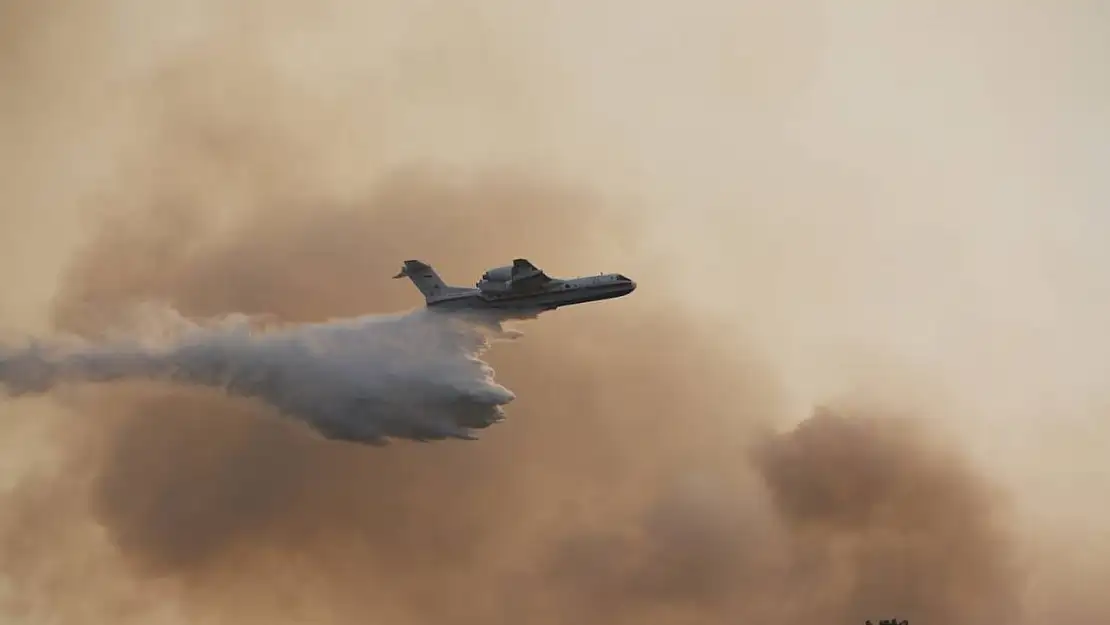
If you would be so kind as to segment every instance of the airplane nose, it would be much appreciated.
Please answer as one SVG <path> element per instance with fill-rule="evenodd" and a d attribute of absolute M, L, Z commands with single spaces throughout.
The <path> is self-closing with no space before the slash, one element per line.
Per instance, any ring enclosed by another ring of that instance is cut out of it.
<path fill-rule="evenodd" d="M 630 279 L 629 278 L 628 283 L 629 292 L 636 290 L 637 286 L 636 282 Z"/>

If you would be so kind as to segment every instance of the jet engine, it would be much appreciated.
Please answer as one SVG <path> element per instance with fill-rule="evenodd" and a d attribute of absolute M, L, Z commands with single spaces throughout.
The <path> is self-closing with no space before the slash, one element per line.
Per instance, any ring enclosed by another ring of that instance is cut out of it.
<path fill-rule="evenodd" d="M 495 294 L 500 294 L 508 292 L 511 288 L 511 283 L 513 276 L 513 269 L 510 265 L 491 269 L 485 272 L 480 281 L 476 284 L 477 288 L 484 293 Z"/>
<path fill-rule="evenodd" d="M 509 282 L 513 277 L 513 266 L 505 266 L 491 269 L 483 274 L 482 281 L 499 282 Z"/>
<path fill-rule="evenodd" d="M 482 281 L 478 282 L 476 286 L 481 292 L 489 294 L 503 294 L 509 292 L 511 288 L 511 283 L 506 281 L 504 282 L 494 282 L 483 279 Z"/>

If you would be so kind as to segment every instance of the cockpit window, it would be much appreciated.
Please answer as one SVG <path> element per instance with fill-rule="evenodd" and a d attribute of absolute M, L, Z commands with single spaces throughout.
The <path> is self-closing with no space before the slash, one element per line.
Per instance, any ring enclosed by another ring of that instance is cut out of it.
<path fill-rule="evenodd" d="M 622 274 L 615 274 L 615 279 L 623 281 L 631 281 L 627 277 Z"/>

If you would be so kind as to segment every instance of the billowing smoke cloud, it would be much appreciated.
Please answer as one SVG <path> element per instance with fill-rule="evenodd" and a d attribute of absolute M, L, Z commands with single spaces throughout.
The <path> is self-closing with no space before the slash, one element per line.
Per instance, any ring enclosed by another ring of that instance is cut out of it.
<path fill-rule="evenodd" d="M 43 532 L 41 515 L 66 519 L 48 533 L 74 533 L 87 520 L 103 526 L 109 547 L 93 561 L 114 574 L 95 584 L 78 584 L 72 544 L 44 539 L 19 558 L 5 559 L 17 597 L 38 597 L 43 610 L 67 616 L 73 604 L 110 613 L 121 602 L 138 621 L 162 605 L 178 605 L 189 618 L 355 621 L 377 618 L 416 623 L 518 622 L 523 618 L 540 623 L 725 622 L 748 618 L 783 624 L 805 619 L 859 620 L 884 615 L 965 623 L 1011 609 L 1016 572 L 1010 567 L 1005 527 L 994 524 L 990 490 L 951 452 L 893 420 L 868 417 L 818 418 L 789 435 L 774 435 L 770 427 L 780 413 L 773 378 L 759 359 L 722 348 L 711 324 L 699 323 L 659 292 L 552 315 L 488 356 L 517 397 L 508 420 L 470 444 L 398 445 L 380 449 L 318 441 L 278 420 L 264 403 L 230 400 L 219 393 L 158 384 L 97 386 L 63 398 L 71 414 L 55 420 L 64 465 L 15 491 L 1 535 L 14 537 Z M 389 223 L 405 219 L 389 207 L 413 210 L 443 226 L 425 242 L 445 272 L 492 247 L 482 233 L 521 210 L 573 196 L 536 182 L 498 178 L 454 186 L 410 177 L 386 184 L 363 210 L 282 208 L 279 218 L 250 218 L 215 242 L 178 240 L 180 247 L 204 250 L 123 280 L 112 267 L 140 265 L 150 241 L 166 240 L 154 218 L 128 232 L 112 227 L 83 254 L 57 304 L 60 328 L 93 336 L 127 318 L 130 299 L 158 298 L 191 316 L 218 310 L 264 311 L 280 319 L 310 321 L 361 309 L 398 309 L 419 294 L 387 279 L 399 256 Z M 558 263 L 558 242 L 521 232 L 516 243 Z M 586 220 L 596 206 L 570 204 L 540 215 L 548 222 Z M 329 277 L 302 282 L 297 275 Z"/>
<path fill-rule="evenodd" d="M 641 284 L 634 298 L 566 310 L 525 326 L 526 336 L 483 355 L 516 395 L 507 419 L 474 442 L 375 448 L 319 439 L 259 397 L 230 397 L 220 389 L 142 379 L 56 387 L 45 396 L 4 400 L 0 542 L 0 607 L 10 621 L 97 623 L 620 623 L 855 622 L 895 617 L 954 625 L 1106 620 L 1096 543 L 1081 544 L 1093 561 L 1048 569 L 1056 582 L 1026 585 L 1022 564 L 1066 563 L 1075 543 L 1022 542 L 1017 517 L 993 489 L 994 465 L 928 427 L 943 420 L 875 375 L 896 410 L 851 402 L 780 433 L 791 417 L 782 360 L 835 362 L 821 339 L 866 338 L 888 344 L 1028 345 L 1022 326 L 995 315 L 1009 300 L 1041 328 L 1031 279 L 1039 264 L 1009 257 L 1009 242 L 1029 233 L 1004 217 L 1055 195 L 1038 186 L 1040 158 L 1062 134 L 1046 131 L 1040 144 L 1006 125 L 1046 120 L 1073 73 L 1054 73 L 1057 89 L 1021 88 L 994 102 L 984 78 L 1005 79 L 1019 47 L 1046 67 L 1060 46 L 1027 46 L 1039 16 L 1012 14 L 1020 45 L 976 48 L 997 21 L 978 3 L 965 13 L 859 8 L 830 13 L 801 2 L 660 5 L 607 1 L 571 6 L 487 0 L 439 6 L 386 2 L 47 3 L 18 0 L 0 4 L 0 122 L 15 140 L 1 144 L 4 320 L 45 337 L 62 333 L 101 344 L 108 329 L 130 328 L 135 304 L 156 300 L 192 320 L 237 313 L 322 328 L 331 319 L 394 314 L 420 303 L 410 285 L 388 280 L 402 258 L 422 257 L 455 282 L 522 255 L 555 274 L 621 271 Z M 1028 399 L 988 382 L 1041 379 L 1067 362 L 992 353 L 998 362 L 968 357 L 949 370 L 974 400 L 1007 408 Z M 1004 409 L 984 438 L 993 441 L 1019 425 Z M 737 335 L 750 328 L 771 355 Z M 1069 496 L 1085 512 L 1096 497 Z"/>
<path fill-rule="evenodd" d="M 301 420 L 328 438 L 382 445 L 393 437 L 427 440 L 476 437 L 473 430 L 485 428 L 504 419 L 503 408 L 515 395 L 493 380 L 493 369 L 478 357 L 490 345 L 486 333 L 464 320 L 419 310 L 405 314 L 363 317 L 266 331 L 248 318 L 233 316 L 203 327 L 172 312 L 147 309 L 144 314 L 163 318 L 154 327 L 173 334 L 165 346 L 147 345 L 137 338 L 98 343 L 34 342 L 30 347 L 0 349 L 0 382 L 12 396 L 46 392 L 61 384 L 135 379 L 171 381 L 224 389 L 231 394 L 261 399 L 282 413 Z"/>

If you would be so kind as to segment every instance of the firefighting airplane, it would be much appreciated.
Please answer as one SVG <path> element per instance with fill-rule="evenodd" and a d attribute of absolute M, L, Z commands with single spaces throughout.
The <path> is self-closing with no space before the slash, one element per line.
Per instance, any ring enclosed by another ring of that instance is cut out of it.
<path fill-rule="evenodd" d="M 512 265 L 494 268 L 485 272 L 473 288 L 447 285 L 430 264 L 417 260 L 407 260 L 394 279 L 408 277 L 424 296 L 427 309 L 457 313 L 477 313 L 499 329 L 501 319 L 531 319 L 543 312 L 566 306 L 622 297 L 636 290 L 636 282 L 621 274 L 614 273 L 564 279 L 552 278 L 525 258 L 514 259 Z"/>

